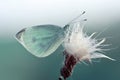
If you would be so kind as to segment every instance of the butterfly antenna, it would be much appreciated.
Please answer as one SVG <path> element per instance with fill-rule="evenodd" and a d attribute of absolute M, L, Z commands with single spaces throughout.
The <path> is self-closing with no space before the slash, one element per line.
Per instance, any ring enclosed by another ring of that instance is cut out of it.
<path fill-rule="evenodd" d="M 84 14 L 85 14 L 85 11 L 83 11 L 82 14 L 79 15 L 70 21 L 68 24 L 72 23 L 74 21 L 80 17 Z"/>

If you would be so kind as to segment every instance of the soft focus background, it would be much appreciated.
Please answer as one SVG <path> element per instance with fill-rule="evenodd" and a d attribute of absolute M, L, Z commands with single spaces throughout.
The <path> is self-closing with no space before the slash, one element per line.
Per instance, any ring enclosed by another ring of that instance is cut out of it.
<path fill-rule="evenodd" d="M 64 26 L 66 24 L 75 17 L 84 11 L 87 13 L 83 16 L 88 19 L 84 30 L 88 32 L 88 35 L 92 33 L 92 32 L 96 32 L 100 33 L 101 31 L 101 35 L 97 37 L 100 38 L 107 37 L 107 39 L 106 43 L 111 44 L 113 45 L 109 47 L 106 48 L 115 48 L 108 51 L 105 54 L 117 60 L 118 61 L 112 61 L 105 59 L 95 62 L 92 64 L 87 65 L 83 64 L 78 64 L 75 68 L 73 75 L 67 80 L 120 80 L 120 1 L 118 0 L 0 0 L 0 80 L 57 80 L 59 76 L 59 71 L 63 64 L 63 62 L 62 47 L 61 47 L 53 54 L 45 58 L 39 58 L 35 57 L 25 50 L 14 38 L 15 33 L 19 31 L 21 29 L 25 27 L 29 27 L 34 25 L 47 24 L 55 24 L 60 26 Z"/>

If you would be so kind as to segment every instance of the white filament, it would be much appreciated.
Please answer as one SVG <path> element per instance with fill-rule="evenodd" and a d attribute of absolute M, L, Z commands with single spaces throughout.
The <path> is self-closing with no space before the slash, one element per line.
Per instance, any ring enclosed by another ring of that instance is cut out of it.
<path fill-rule="evenodd" d="M 92 39 L 92 37 L 93 37 L 95 33 L 93 33 L 89 36 L 84 33 L 83 30 L 83 26 L 80 25 L 80 23 L 76 23 L 72 25 L 71 25 L 68 29 L 66 33 L 66 37 L 64 41 L 64 44 L 63 44 L 65 48 L 66 51 L 70 54 L 72 54 L 81 60 L 85 60 L 86 59 L 91 60 L 93 58 L 107 58 L 113 60 L 115 59 L 112 59 L 109 57 L 101 53 L 103 49 L 100 48 L 101 44 L 102 46 L 105 41 L 105 38 L 98 42 L 96 39 Z"/>

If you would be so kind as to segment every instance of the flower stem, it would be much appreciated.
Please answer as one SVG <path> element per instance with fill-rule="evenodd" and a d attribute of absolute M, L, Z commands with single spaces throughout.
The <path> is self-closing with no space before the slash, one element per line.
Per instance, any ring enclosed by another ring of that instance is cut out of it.
<path fill-rule="evenodd" d="M 73 55 L 68 53 L 65 51 L 64 50 L 65 58 L 64 64 L 60 71 L 61 76 L 60 76 L 59 80 L 67 80 L 65 79 L 72 75 L 72 72 L 74 67 L 78 61 Z"/>

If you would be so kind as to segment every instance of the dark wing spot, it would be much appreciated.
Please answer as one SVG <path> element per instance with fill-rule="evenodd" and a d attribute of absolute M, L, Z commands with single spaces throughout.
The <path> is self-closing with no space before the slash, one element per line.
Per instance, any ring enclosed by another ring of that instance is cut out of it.
<path fill-rule="evenodd" d="M 32 39 L 33 44 L 35 42 L 36 42 L 37 39 L 34 37 Z"/>
<path fill-rule="evenodd" d="M 45 48 L 45 45 L 41 43 L 38 45 L 42 48 Z"/>

